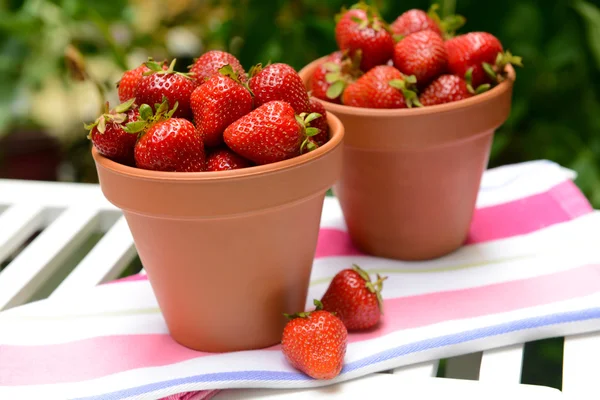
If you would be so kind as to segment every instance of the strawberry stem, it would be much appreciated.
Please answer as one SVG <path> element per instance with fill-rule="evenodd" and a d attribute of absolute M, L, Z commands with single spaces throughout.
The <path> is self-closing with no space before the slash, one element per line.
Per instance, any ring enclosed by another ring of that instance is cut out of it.
<path fill-rule="evenodd" d="M 166 70 L 163 68 L 166 64 L 166 60 L 161 63 L 155 62 L 152 57 L 149 57 L 147 62 L 143 63 L 149 68 L 149 71 L 144 72 L 143 75 L 146 76 L 156 74 L 164 75 L 171 74 L 176 74 L 184 77 L 191 80 L 194 79 L 193 74 L 186 72 L 186 73 L 175 71 L 176 57 L 172 60 L 169 66 Z"/>
<path fill-rule="evenodd" d="M 309 152 L 317 148 L 318 146 L 311 138 L 316 135 L 320 133 L 320 129 L 310 126 L 310 123 L 316 119 L 322 117 L 322 115 L 318 113 L 301 113 L 300 115 L 296 115 L 295 117 L 302 130 L 302 132 L 304 139 L 300 147 L 300 154 L 303 154 L 305 149 Z"/>
<path fill-rule="evenodd" d="M 381 314 L 383 314 L 383 300 L 381 294 L 383 287 L 383 283 L 388 277 L 382 277 L 378 274 L 376 275 L 377 279 L 375 282 L 372 282 L 370 277 L 368 273 L 357 265 L 353 263 L 352 269 L 358 273 L 363 280 L 365 280 L 365 286 L 371 293 L 375 294 L 377 298 L 378 304 Z"/>
<path fill-rule="evenodd" d="M 353 270 L 358 273 L 361 277 L 361 278 L 367 282 L 371 282 L 371 281 L 370 277 L 366 271 L 361 268 L 356 264 L 353 264 L 352 267 Z"/>
<path fill-rule="evenodd" d="M 463 16 L 454 14 L 455 4 L 448 5 L 448 3 L 455 2 L 452 0 L 447 0 L 444 5 L 444 18 L 442 19 L 437 12 L 439 8 L 439 4 L 436 3 L 432 4 L 428 11 L 428 16 L 433 19 L 440 28 L 443 38 L 447 40 L 455 35 L 456 31 L 460 29 L 466 22 L 466 18 Z"/>
<path fill-rule="evenodd" d="M 104 103 L 104 109 L 102 114 L 91 124 L 84 124 L 84 128 L 89 131 L 87 137 L 91 140 L 91 132 L 94 127 L 96 127 L 99 133 L 104 134 L 106 130 L 106 123 L 114 123 L 122 125 L 127 119 L 127 113 L 135 103 L 135 97 L 125 102 L 120 104 L 111 110 L 108 101 Z M 125 126 L 121 127 L 125 130 Z"/>
<path fill-rule="evenodd" d="M 404 76 L 403 79 L 394 79 L 388 82 L 390 86 L 397 89 L 401 91 L 405 99 L 406 104 L 408 108 L 412 108 L 414 106 L 423 107 L 418 98 L 417 92 L 413 89 L 417 81 L 414 75 Z"/>
<path fill-rule="evenodd" d="M 249 79 L 255 76 L 262 71 L 263 67 L 261 63 L 259 63 L 253 66 L 252 66 L 248 72 Z"/>
<path fill-rule="evenodd" d="M 178 107 L 178 102 L 175 102 L 173 108 L 169 109 L 169 102 L 165 95 L 163 97 L 162 102 L 155 105 L 156 112 L 155 113 L 149 105 L 145 104 L 140 105 L 139 109 L 140 115 L 140 120 L 135 122 L 130 122 L 123 127 L 123 130 L 128 133 L 134 133 L 141 137 L 145 134 L 149 127 L 158 122 L 170 119 Z"/>
<path fill-rule="evenodd" d="M 311 311 L 298 312 L 293 314 L 282 313 L 289 320 L 291 320 L 297 318 L 308 318 L 311 314 L 312 312 L 317 311 L 323 310 L 323 305 L 321 301 L 317 299 L 313 299 L 313 304 L 315 305 L 315 309 Z"/>

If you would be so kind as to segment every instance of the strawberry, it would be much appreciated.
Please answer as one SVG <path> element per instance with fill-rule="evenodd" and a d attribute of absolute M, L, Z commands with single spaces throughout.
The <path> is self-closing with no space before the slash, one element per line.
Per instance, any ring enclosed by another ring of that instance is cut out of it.
<path fill-rule="evenodd" d="M 333 312 L 342 320 L 348 331 L 362 330 L 371 328 L 379 322 L 381 313 L 383 315 L 383 301 L 381 296 L 381 292 L 383 285 L 383 281 L 388 278 L 377 275 L 377 282 L 372 282 L 367 272 L 355 265 L 351 268 L 345 269 L 337 273 L 332 280 L 326 292 L 321 300 L 324 310 Z"/>
<path fill-rule="evenodd" d="M 323 104 L 318 100 L 312 97 L 310 99 L 311 113 L 316 113 L 321 116 L 312 121 L 311 126 L 318 129 L 319 133 L 315 135 L 311 138 L 317 145 L 317 146 L 321 146 L 326 143 L 329 139 L 329 126 L 327 120 L 327 113 L 325 108 Z"/>
<path fill-rule="evenodd" d="M 322 310 L 322 305 L 319 301 L 315 300 L 316 307 L 314 311 L 297 313 L 292 315 L 286 315 L 289 320 L 284 329 L 282 339 L 282 351 L 287 361 L 295 368 L 315 379 L 329 380 L 339 375 L 342 369 L 346 352 L 348 332 L 341 320 L 330 312 Z"/>
<path fill-rule="evenodd" d="M 190 71 L 199 84 L 203 83 L 214 74 L 218 73 L 219 69 L 226 65 L 230 65 L 237 74 L 240 81 L 244 84 L 247 80 L 246 72 L 237 58 L 231 54 L 220 50 L 212 50 L 205 53 L 195 60 L 194 64 L 191 66 Z"/>
<path fill-rule="evenodd" d="M 161 171 L 188 172 L 197 172 L 205 170 L 205 153 L 202 138 L 192 123 L 186 119 L 173 117 L 177 109 L 177 102 L 172 110 L 168 111 L 168 101 L 164 100 L 157 108 L 156 114 L 152 115 L 152 109 L 146 104 L 140 105 L 140 115 L 143 121 L 126 125 L 131 132 L 142 132 L 134 148 L 135 163 L 138 168 Z"/>
<path fill-rule="evenodd" d="M 262 68 L 260 64 L 252 68 L 250 73 L 252 77 L 249 82 L 249 86 L 254 95 L 255 107 L 259 107 L 268 102 L 275 100 L 280 100 L 289 103 L 297 114 L 310 111 L 308 94 L 302 80 L 298 74 L 291 66 L 281 63 L 275 63 Z"/>
<path fill-rule="evenodd" d="M 125 124 L 138 121 L 139 117 L 139 110 L 134 106 L 135 98 L 131 98 L 126 102 L 119 105 L 113 109 L 109 110 L 109 105 L 107 101 L 105 108 L 105 113 L 89 125 L 85 125 L 85 128 L 90 131 L 88 137 L 92 142 L 98 152 L 108 158 L 118 161 L 129 163 L 133 160 L 133 152 L 137 137 L 135 134 L 129 133 L 125 130 Z"/>
<path fill-rule="evenodd" d="M 489 33 L 485 32 L 471 32 L 466 34 L 460 35 L 446 41 L 445 45 L 448 57 L 448 69 L 452 74 L 462 76 L 470 80 L 470 84 L 475 88 L 483 84 L 490 83 L 496 83 L 500 81 L 504 78 L 506 64 L 513 64 L 518 66 L 522 66 L 521 58 L 513 55 L 509 52 L 503 52 L 503 48 L 501 43 L 496 37 Z"/>
<path fill-rule="evenodd" d="M 236 121 L 225 129 L 223 136 L 227 146 L 240 155 L 258 164 L 266 164 L 284 160 L 300 155 L 305 149 L 309 151 L 315 147 L 313 142 L 308 139 L 319 133 L 318 129 L 309 126 L 310 122 L 321 115 L 313 113 L 296 115 L 291 105 L 284 101 L 272 101 L 262 105 Z"/>
<path fill-rule="evenodd" d="M 361 2 L 355 5 L 348 11 L 343 10 L 336 23 L 335 32 L 336 39 L 339 49 L 343 51 L 346 49 L 353 58 L 359 52 L 361 58 L 360 67 L 365 72 L 378 65 L 385 64 L 393 55 L 394 40 L 385 23 L 374 8 L 368 6 Z"/>
<path fill-rule="evenodd" d="M 390 26 L 390 28 L 395 35 L 407 36 L 413 33 L 429 29 L 442 36 L 442 32 L 437 22 L 425 11 L 418 9 L 411 9 L 400 15 Z"/>
<path fill-rule="evenodd" d="M 360 59 L 355 58 L 353 60 L 340 51 L 336 51 L 327 57 L 315 70 L 311 78 L 310 87 L 311 95 L 317 98 L 337 104 L 341 104 L 341 96 L 346 86 L 356 80 L 362 73 L 359 68 Z"/>
<path fill-rule="evenodd" d="M 141 79 L 144 73 L 151 70 L 144 64 L 141 65 L 133 69 L 124 72 L 122 76 L 117 85 L 119 100 L 123 102 L 135 97 L 137 85 Z"/>
<path fill-rule="evenodd" d="M 409 75 L 415 75 L 418 84 L 424 86 L 436 77 L 443 73 L 447 66 L 447 56 L 442 37 L 437 33 L 431 30 L 424 30 L 407 35 L 395 45 L 393 58 L 395 67 L 404 74 Z"/>
<path fill-rule="evenodd" d="M 358 80 L 347 87 L 343 94 L 342 103 L 349 106 L 368 108 L 401 108 L 412 107 L 413 105 L 420 106 L 416 92 L 412 91 L 412 87 L 416 82 L 415 76 L 405 76 L 393 66 L 382 65 L 375 67 L 363 75 Z"/>
<path fill-rule="evenodd" d="M 145 72 L 139 82 L 136 88 L 136 97 L 138 104 L 148 104 L 156 111 L 157 107 L 163 102 L 163 97 L 167 98 L 170 104 L 178 103 L 179 105 L 173 117 L 191 119 L 190 98 L 191 94 L 196 86 L 193 79 L 187 75 L 179 72 L 174 72 L 175 58 L 166 70 L 163 69 L 161 64 L 155 62 L 150 59 L 145 64 L 150 70 Z"/>
<path fill-rule="evenodd" d="M 457 101 L 473 96 L 473 95 L 469 90 L 467 83 L 464 79 L 458 76 L 445 74 L 438 77 L 426 87 L 419 97 L 420 102 L 425 106 L 429 106 Z"/>
<path fill-rule="evenodd" d="M 220 148 L 209 152 L 206 159 L 207 171 L 221 171 L 245 168 L 251 166 L 250 162 L 227 148 Z"/>
<path fill-rule="evenodd" d="M 223 143 L 223 131 L 231 124 L 244 115 L 248 114 L 252 109 L 253 104 L 252 95 L 241 83 L 237 74 L 229 64 L 219 69 L 219 73 L 212 75 L 206 82 L 195 89 L 191 96 L 191 106 L 196 126 L 203 138 L 205 146 L 214 147 Z"/>
<path fill-rule="evenodd" d="M 441 19 L 437 12 L 440 4 L 433 3 L 428 12 L 417 9 L 411 9 L 402 14 L 390 25 L 390 29 L 393 33 L 396 40 L 399 40 L 408 35 L 425 30 L 432 30 L 444 38 L 448 39 L 454 36 L 456 30 L 460 29 L 465 24 L 466 20 L 462 15 L 449 15 Z"/>

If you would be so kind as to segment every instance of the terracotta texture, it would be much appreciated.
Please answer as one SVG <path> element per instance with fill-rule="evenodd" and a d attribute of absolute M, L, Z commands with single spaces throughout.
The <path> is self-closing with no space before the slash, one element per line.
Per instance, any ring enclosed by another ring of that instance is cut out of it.
<path fill-rule="evenodd" d="M 351 238 L 358 248 L 371 255 L 403 260 L 419 260 L 436 258 L 454 251 L 464 243 L 472 217 L 482 175 L 487 165 L 494 132 L 507 118 L 510 113 L 514 71 L 511 67 L 509 79 L 483 94 L 458 102 L 415 109 L 368 109 L 345 106 L 323 101 L 326 110 L 339 117 L 346 129 L 344 144 L 344 164 L 341 178 L 333 188 L 339 199 Z M 314 70 L 325 58 L 320 58 L 303 68 L 299 73 L 308 88 Z"/>
<path fill-rule="evenodd" d="M 335 116 L 330 115 L 331 139 L 324 146 L 304 155 L 282 162 L 232 171 L 185 173 L 147 171 L 118 164 L 92 150 L 102 190 L 107 199 L 123 211 L 133 236 L 138 253 L 145 268 L 172 337 L 181 344 L 193 349 L 210 352 L 234 351 L 266 347 L 279 343 L 285 322 L 284 314 L 304 310 L 325 193 L 338 178 L 341 171 L 343 126 Z"/>

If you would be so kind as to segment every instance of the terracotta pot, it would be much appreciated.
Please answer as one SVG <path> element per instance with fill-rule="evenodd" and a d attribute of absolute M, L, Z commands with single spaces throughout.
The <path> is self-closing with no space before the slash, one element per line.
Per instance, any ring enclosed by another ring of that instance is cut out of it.
<path fill-rule="evenodd" d="M 341 171 L 343 126 L 335 116 L 330 115 L 331 139 L 326 145 L 311 152 L 286 161 L 232 171 L 191 173 L 157 172 L 128 167 L 111 161 L 92 150 L 102 191 L 108 200 L 123 210 L 139 254 L 172 337 L 185 347 L 208 352 L 219 352 L 263 348 L 280 342 L 285 320 L 283 313 L 291 313 L 304 310 L 319 228 L 322 206 L 326 192 L 338 178 Z"/>
<path fill-rule="evenodd" d="M 507 118 L 510 112 L 512 91 L 515 74 L 512 68 L 507 80 L 485 93 L 462 101 L 417 109 L 368 109 L 339 105 L 324 101 L 325 109 L 339 117 L 346 129 L 344 144 L 344 165 L 341 178 L 334 187 L 334 192 L 339 199 L 351 238 L 359 249 L 371 255 L 403 260 L 419 260 L 435 258 L 456 250 L 466 240 L 482 175 L 487 165 L 494 132 Z M 325 58 L 320 58 L 299 71 L 307 88 L 313 72 Z"/>

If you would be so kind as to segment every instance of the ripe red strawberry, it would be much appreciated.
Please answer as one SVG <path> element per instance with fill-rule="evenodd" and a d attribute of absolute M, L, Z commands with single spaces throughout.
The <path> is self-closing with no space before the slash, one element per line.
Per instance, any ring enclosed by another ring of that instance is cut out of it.
<path fill-rule="evenodd" d="M 156 112 L 157 104 L 163 103 L 163 97 L 167 98 L 170 104 L 178 103 L 179 105 L 174 116 L 176 118 L 184 118 L 191 119 L 192 115 L 190 107 L 190 96 L 196 86 L 193 79 L 185 74 L 173 71 L 176 60 L 174 59 L 169 67 L 164 71 L 162 65 L 151 60 L 144 64 L 151 70 L 144 73 L 136 88 L 136 100 L 138 104 L 149 104 Z"/>
<path fill-rule="evenodd" d="M 473 94 L 469 91 L 467 83 L 464 79 L 458 76 L 445 74 L 440 76 L 432 82 L 424 90 L 419 97 L 420 102 L 425 106 L 429 106 L 457 101 L 473 96 Z"/>
<path fill-rule="evenodd" d="M 313 113 L 307 116 L 303 112 L 299 117 L 294 111 L 290 104 L 284 101 L 271 101 L 257 108 L 248 114 L 242 117 L 226 128 L 223 137 L 227 146 L 240 155 L 258 164 L 266 164 L 284 160 L 300 155 L 306 149 L 310 151 L 315 145 L 308 139 L 319 132 L 316 128 L 309 127 L 309 123 L 319 116 Z"/>
<path fill-rule="evenodd" d="M 136 166 L 143 169 L 162 171 L 187 172 L 197 172 L 205 170 L 205 153 L 202 138 L 192 123 L 185 119 L 172 117 L 177 108 L 176 104 L 172 110 L 167 112 L 169 102 L 165 101 L 158 106 L 156 115 L 152 115 L 152 111 L 148 105 L 144 104 L 140 105 L 140 115 L 143 121 L 139 125 L 135 123 L 127 126 L 133 131 L 143 131 L 135 146 L 134 153 Z"/>
<path fill-rule="evenodd" d="M 502 45 L 498 39 L 490 33 L 484 32 L 471 32 L 466 34 L 457 36 L 445 42 L 445 45 L 448 57 L 448 69 L 453 74 L 465 77 L 470 69 L 471 85 L 475 88 L 486 83 L 496 83 L 502 79 L 504 75 L 506 65 L 511 64 L 522 66 L 520 57 L 513 56 L 510 52 L 504 53 Z"/>
<path fill-rule="evenodd" d="M 417 95 L 411 88 L 416 82 L 415 76 L 405 76 L 393 66 L 382 65 L 375 67 L 363 75 L 355 82 L 348 86 L 344 92 L 342 100 L 343 104 L 350 106 L 368 108 L 401 108 L 412 107 L 413 105 L 420 106 Z"/>
<path fill-rule="evenodd" d="M 274 63 L 263 68 L 259 65 L 253 67 L 250 73 L 252 77 L 249 82 L 249 86 L 254 95 L 255 108 L 271 101 L 280 100 L 289 103 L 293 108 L 297 114 L 310 111 L 308 94 L 302 80 L 298 74 L 291 66 L 281 63 Z"/>
<path fill-rule="evenodd" d="M 252 109 L 253 103 L 252 96 L 246 87 L 241 84 L 238 76 L 229 64 L 219 69 L 220 73 L 212 75 L 207 82 L 197 87 L 191 95 L 191 106 L 195 123 L 207 147 L 214 147 L 223 143 L 223 131 L 231 124 L 244 115 L 248 114 Z"/>
<path fill-rule="evenodd" d="M 221 171 L 245 168 L 251 166 L 250 162 L 227 148 L 220 148 L 209 152 L 206 159 L 207 171 Z"/>
<path fill-rule="evenodd" d="M 360 60 L 356 58 L 352 59 L 340 51 L 336 51 L 327 57 L 324 61 L 314 72 L 311 78 L 310 87 L 311 95 L 317 98 L 337 104 L 341 104 L 341 96 L 346 86 L 356 80 L 362 73 L 359 67 Z"/>
<path fill-rule="evenodd" d="M 191 66 L 190 71 L 199 84 L 203 83 L 210 77 L 218 72 L 224 65 L 230 65 L 234 71 L 238 74 L 239 80 L 244 84 L 247 80 L 246 72 L 237 58 L 231 54 L 220 50 L 210 50 L 195 60 L 194 64 Z"/>
<path fill-rule="evenodd" d="M 362 3 L 360 3 L 349 10 L 344 12 L 339 18 L 335 30 L 336 40 L 340 50 L 347 50 L 352 57 L 360 51 L 361 60 L 360 67 L 365 72 L 378 65 L 385 64 L 393 55 L 394 40 L 385 23 L 373 8 L 367 6 Z"/>
<path fill-rule="evenodd" d="M 88 137 L 92 142 L 98 152 L 108 158 L 118 161 L 129 163 L 133 160 L 133 153 L 137 135 L 127 132 L 125 124 L 138 121 L 139 117 L 139 110 L 133 105 L 136 98 L 133 98 L 109 111 L 108 101 L 106 105 L 105 113 L 89 125 L 85 125 L 85 128 L 90 131 Z"/>
<path fill-rule="evenodd" d="M 411 9 L 400 15 L 390 26 L 392 32 L 396 35 L 407 36 L 413 33 L 429 29 L 432 30 L 442 36 L 442 32 L 437 22 L 424 11 L 419 9 Z"/>
<path fill-rule="evenodd" d="M 401 72 L 406 75 L 415 75 L 418 84 L 422 87 L 441 74 L 446 70 L 447 64 L 447 56 L 443 39 L 435 32 L 431 30 L 425 30 L 413 33 L 400 40 L 395 46 L 393 59 L 395 67 Z"/>
<path fill-rule="evenodd" d="M 290 320 L 284 328 L 282 339 L 282 351 L 287 361 L 295 368 L 316 379 L 328 380 L 338 376 L 342 369 L 346 352 L 348 332 L 341 320 L 330 312 L 322 310 L 320 302 L 315 300 L 316 310 L 309 312 L 303 312 L 292 315 L 286 315 Z"/>
<path fill-rule="evenodd" d="M 311 140 L 315 142 L 317 146 L 321 146 L 326 143 L 329 139 L 329 126 L 327 120 L 327 114 L 326 110 L 324 106 L 320 101 L 316 99 L 311 97 L 310 99 L 311 113 L 316 113 L 321 115 L 312 121 L 310 125 L 315 128 L 319 129 L 319 133 L 313 136 Z"/>
<path fill-rule="evenodd" d="M 397 18 L 391 25 L 390 28 L 397 40 L 413 33 L 425 30 L 432 30 L 441 36 L 445 39 L 453 37 L 455 32 L 465 24 L 466 20 L 462 15 L 449 15 L 441 19 L 437 12 L 439 5 L 434 2 L 428 12 L 417 9 L 408 10 Z"/>
<path fill-rule="evenodd" d="M 131 70 L 125 71 L 117 85 L 119 100 L 123 102 L 135 97 L 136 93 L 136 88 L 144 73 L 151 70 L 144 64 L 141 65 Z"/>
<path fill-rule="evenodd" d="M 345 269 L 339 272 L 335 275 L 321 301 L 325 310 L 333 312 L 342 320 L 348 331 L 368 329 L 374 326 L 379 322 L 381 313 L 383 315 L 383 301 L 381 296 L 381 292 L 383 285 L 383 281 L 387 278 L 377 275 L 377 282 L 372 282 L 367 272 L 355 265 L 350 269 Z"/>

